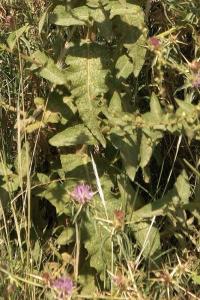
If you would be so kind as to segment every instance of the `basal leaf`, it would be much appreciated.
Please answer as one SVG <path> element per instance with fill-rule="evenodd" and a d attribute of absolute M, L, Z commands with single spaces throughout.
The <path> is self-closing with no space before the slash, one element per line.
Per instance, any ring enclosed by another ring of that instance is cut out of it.
<path fill-rule="evenodd" d="M 20 179 L 18 175 L 13 173 L 13 174 L 8 177 L 4 177 L 4 181 L 1 185 L 1 188 L 6 191 L 10 194 L 17 191 L 20 185 Z M 3 190 L 2 193 L 3 194 L 4 194 Z"/>
<path fill-rule="evenodd" d="M 119 113 L 123 111 L 122 105 L 122 101 L 120 95 L 117 91 L 115 91 L 112 96 L 111 101 L 110 99 L 109 110 L 112 114 L 113 112 L 117 112 Z"/>
<path fill-rule="evenodd" d="M 89 264 L 88 260 L 85 260 L 80 266 L 78 279 L 79 285 L 80 283 L 82 287 L 81 292 L 82 295 L 90 295 L 94 294 L 97 290 L 97 288 L 95 284 L 95 276 L 96 274 L 95 269 L 91 268 Z"/>

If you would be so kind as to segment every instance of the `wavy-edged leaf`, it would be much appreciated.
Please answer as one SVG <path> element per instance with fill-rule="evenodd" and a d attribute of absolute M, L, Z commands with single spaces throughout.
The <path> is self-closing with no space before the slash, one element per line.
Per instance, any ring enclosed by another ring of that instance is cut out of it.
<path fill-rule="evenodd" d="M 105 140 L 99 128 L 98 114 L 100 112 L 97 106 L 98 102 L 98 98 L 103 96 L 107 91 L 107 86 L 105 82 L 108 71 L 106 70 L 108 61 L 106 61 L 107 55 L 105 48 L 99 45 L 91 43 L 85 43 L 80 46 L 75 46 L 70 49 L 66 61 L 66 63 L 70 65 L 67 72 L 71 85 L 71 92 L 76 101 L 79 113 L 83 121 L 88 128 L 101 144 L 105 147 Z"/>
<path fill-rule="evenodd" d="M 90 158 L 87 154 L 75 153 L 77 154 L 66 154 L 60 155 L 60 158 L 62 166 L 62 170 L 66 173 L 67 173 L 67 177 L 74 178 L 78 180 L 82 180 L 86 181 L 86 180 L 91 183 L 94 180 L 95 183 L 95 178 L 93 169 Z"/>
<path fill-rule="evenodd" d="M 189 202 L 189 198 L 191 194 L 189 179 L 185 170 L 183 170 L 181 174 L 177 179 L 175 186 L 177 190 L 180 200 L 182 204 L 187 204 Z"/>
<path fill-rule="evenodd" d="M 135 4 L 128 3 L 124 4 L 118 1 L 112 0 L 108 3 L 107 9 L 110 9 L 110 17 L 111 19 L 115 17 L 120 16 L 120 20 L 118 17 L 116 20 L 116 31 L 118 36 L 121 37 L 121 42 L 128 52 L 128 56 L 132 59 L 132 69 L 136 78 L 138 76 L 145 61 L 146 51 L 146 38 L 144 17 L 144 13 L 141 7 Z"/>
<path fill-rule="evenodd" d="M 137 134 L 135 133 L 128 137 L 121 135 L 114 129 L 113 128 L 110 135 L 110 139 L 112 143 L 116 148 L 120 150 L 121 157 L 127 174 L 132 181 L 134 180 L 136 172 L 137 172 L 139 165 L 139 150 Z"/>
<path fill-rule="evenodd" d="M 95 269 L 91 268 L 89 264 L 88 260 L 87 260 L 82 263 L 81 263 L 79 271 L 78 282 L 82 287 L 81 292 L 82 295 L 93 295 L 97 290 L 97 288 L 95 282 L 95 276 L 96 274 Z"/>
<path fill-rule="evenodd" d="M 115 67 L 118 71 L 117 74 L 117 78 L 119 78 L 120 79 L 121 77 L 127 79 L 128 77 L 133 71 L 132 61 L 128 57 L 127 55 L 123 55 L 119 57 L 116 63 Z"/>
<path fill-rule="evenodd" d="M 59 5 L 58 4 L 50 15 L 50 22 L 56 25 L 63 26 L 72 26 L 77 25 L 75 26 L 88 25 L 93 20 L 98 22 L 102 22 L 105 20 L 105 16 L 102 10 L 99 5 L 100 4 L 89 6 L 82 6 L 71 9 L 69 6 Z"/>
<path fill-rule="evenodd" d="M 135 223 L 132 227 L 136 241 L 141 249 L 144 247 L 143 253 L 142 253 L 145 258 L 147 258 L 154 255 L 155 253 L 161 249 L 160 236 L 159 230 L 154 225 L 151 227 L 150 228 L 150 223 L 146 222 L 138 222 L 140 223 Z M 146 241 L 146 242 L 144 246 L 145 239 Z"/>
<path fill-rule="evenodd" d="M 123 203 L 126 205 L 128 213 L 129 211 L 131 216 L 132 212 L 140 208 L 144 205 L 144 200 L 133 187 L 133 186 L 128 176 L 127 176 L 122 175 L 118 176 L 118 185 L 121 196 L 122 200 L 123 198 Z"/>
<path fill-rule="evenodd" d="M 164 133 L 160 130 L 156 130 L 148 128 L 145 129 L 143 129 L 143 130 L 140 147 L 140 165 L 143 169 L 144 168 L 146 167 L 151 157 L 155 146 L 162 137 Z M 143 116 L 147 124 L 151 124 L 151 122 L 153 122 L 157 121 L 158 123 L 162 120 L 163 114 L 159 101 L 156 95 L 153 93 L 151 97 L 150 104 L 150 112 L 145 113 Z"/>
<path fill-rule="evenodd" d="M 97 144 L 97 140 L 95 139 L 91 133 L 83 124 L 78 124 L 80 125 L 75 125 L 72 127 L 70 127 L 59 133 L 53 136 L 49 141 L 49 143 L 53 146 L 59 147 L 66 146 L 71 146 L 85 144 L 92 145 Z"/>
<path fill-rule="evenodd" d="M 158 98 L 155 93 L 152 93 L 150 103 L 150 109 L 153 116 L 153 120 L 158 120 L 158 121 L 162 119 L 163 113 L 162 109 L 160 105 L 160 103 L 158 99 Z"/>
<path fill-rule="evenodd" d="M 75 229 L 73 227 L 69 227 L 69 226 L 65 228 L 61 233 L 57 239 L 56 242 L 59 245 L 64 245 L 69 244 L 74 241 L 75 241 Z"/>
<path fill-rule="evenodd" d="M 61 214 L 65 213 L 66 215 L 70 214 L 71 210 L 70 198 L 69 191 L 70 185 L 69 181 L 67 186 L 65 183 L 60 184 L 62 183 L 58 182 L 55 182 L 46 186 L 43 190 L 36 193 L 36 195 L 46 199 L 56 208 L 57 214 Z"/>
<path fill-rule="evenodd" d="M 89 18 L 89 11 L 88 7 L 84 6 L 79 7 L 72 9 L 68 8 L 67 6 L 61 5 L 57 5 L 53 11 L 50 15 L 50 22 L 57 25 L 64 26 L 81 25 L 85 25 Z"/>
<path fill-rule="evenodd" d="M 7 163 L 1 162 L 0 163 L 0 176 L 8 176 L 12 174 L 13 174 L 13 173 L 6 164 Z"/>
<path fill-rule="evenodd" d="M 29 142 L 25 142 L 20 150 L 17 155 L 14 163 L 16 171 L 16 172 L 19 176 L 19 177 L 23 178 L 23 177 L 27 176 L 28 172 L 29 172 L 29 168 L 31 159 L 30 154 L 30 146 Z"/>
<path fill-rule="evenodd" d="M 188 203 L 191 192 L 190 190 L 190 186 L 187 174 L 186 173 L 184 169 L 181 174 L 178 176 L 173 188 L 167 192 L 165 196 L 162 198 L 151 203 L 147 204 L 138 210 L 134 211 L 132 215 L 132 220 L 134 221 L 139 219 L 137 218 L 150 218 L 154 216 L 166 215 L 168 211 L 168 206 L 172 204 L 172 205 L 176 206 L 177 205 L 182 206 Z"/>
<path fill-rule="evenodd" d="M 96 269 L 100 276 L 102 280 L 105 279 L 106 270 L 111 270 L 112 259 L 115 260 L 115 253 L 112 253 L 112 229 L 106 221 L 106 214 L 101 199 L 96 195 L 93 200 L 93 210 L 87 215 L 85 214 L 83 221 L 81 225 L 81 235 L 84 241 L 84 245 L 88 252 L 88 255 L 90 259 L 90 266 Z M 109 220 L 114 220 L 114 211 L 120 209 L 120 207 L 123 207 L 122 199 L 114 197 L 111 192 L 112 183 L 108 176 L 104 176 L 101 180 L 102 187 L 106 203 L 107 213 Z"/>
<path fill-rule="evenodd" d="M 84 218 L 84 228 L 82 228 L 82 234 L 88 237 L 86 238 L 88 239 L 84 239 L 85 241 L 84 245 L 88 252 L 88 254 L 90 258 L 90 266 L 96 269 L 97 272 L 101 275 L 101 279 L 103 280 L 106 270 L 111 268 L 112 254 L 112 246 L 111 233 L 110 233 L 104 228 L 103 224 L 100 224 L 87 218 Z"/>
<path fill-rule="evenodd" d="M 38 50 L 31 55 L 31 59 L 36 63 L 31 66 L 31 70 L 32 70 L 36 71 L 38 75 L 49 81 L 54 84 L 59 85 L 67 85 L 67 77 L 65 72 L 59 69 L 52 59 L 48 57 L 45 53 Z"/>

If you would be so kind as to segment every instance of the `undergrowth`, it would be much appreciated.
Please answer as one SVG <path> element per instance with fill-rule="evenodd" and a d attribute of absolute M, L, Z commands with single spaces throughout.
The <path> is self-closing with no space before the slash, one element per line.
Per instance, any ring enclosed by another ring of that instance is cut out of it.
<path fill-rule="evenodd" d="M 200 112 L 199 94 L 200 82 L 200 5 L 198 1 L 157 0 L 153 1 L 119 0 L 34 0 L 2 0 L 0 4 L 0 125 L 0 299 L 200 299 L 200 238 L 199 234 L 200 218 L 199 152 L 200 126 L 199 122 Z"/>

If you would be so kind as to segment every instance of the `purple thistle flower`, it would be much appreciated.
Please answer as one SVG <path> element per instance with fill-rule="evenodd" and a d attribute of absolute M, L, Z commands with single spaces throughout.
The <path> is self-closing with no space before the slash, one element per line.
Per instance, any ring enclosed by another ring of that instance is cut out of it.
<path fill-rule="evenodd" d="M 66 295 L 71 295 L 73 287 L 73 283 L 71 279 L 69 278 L 60 277 L 60 278 L 54 280 L 52 284 L 52 287 L 56 288 L 60 293 L 61 291 L 61 296 L 64 297 Z"/>
<path fill-rule="evenodd" d="M 74 199 L 75 200 L 80 203 L 83 204 L 84 204 L 90 201 L 92 198 L 94 194 L 92 191 L 90 186 L 85 184 L 80 184 L 76 186 L 71 194 L 71 195 Z"/>

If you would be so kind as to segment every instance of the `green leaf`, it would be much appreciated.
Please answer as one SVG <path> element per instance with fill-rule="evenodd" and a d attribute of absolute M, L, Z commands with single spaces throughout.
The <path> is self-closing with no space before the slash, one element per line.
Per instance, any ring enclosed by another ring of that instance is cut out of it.
<path fill-rule="evenodd" d="M 76 7 L 72 9 L 68 6 L 69 7 L 62 5 L 57 5 L 56 7 L 50 15 L 50 22 L 57 25 L 62 26 L 75 26 L 73 25 L 79 26 L 84 25 L 88 25 L 93 22 L 91 21 L 93 20 L 97 22 L 102 23 L 105 21 L 105 15 L 98 3 L 96 6 L 94 3 L 91 7 L 91 5 L 85 6 L 83 5 L 79 7 Z"/>
<path fill-rule="evenodd" d="M 28 142 L 25 142 L 22 147 L 18 153 L 18 154 L 15 160 L 15 163 L 14 163 L 17 174 L 22 178 L 26 176 L 29 172 L 29 166 L 31 161 L 30 154 L 30 146 Z"/>
<path fill-rule="evenodd" d="M 46 199 L 56 208 L 57 214 L 63 214 L 63 213 L 67 215 L 71 213 L 71 201 L 68 189 L 70 188 L 70 184 L 69 181 L 67 187 L 65 183 L 63 183 L 55 182 L 48 185 L 44 188 L 42 192 L 40 192 L 36 193 L 36 195 Z"/>
<path fill-rule="evenodd" d="M 96 274 L 95 269 L 91 268 L 89 265 L 88 261 L 83 261 L 85 262 L 81 263 L 79 271 L 78 282 L 82 287 L 81 292 L 82 295 L 93 295 L 97 290 L 97 288 L 95 284 L 95 278 Z"/>
<path fill-rule="evenodd" d="M 87 239 L 84 239 L 84 243 L 85 247 L 87 250 L 90 257 L 90 266 L 96 269 L 96 270 L 100 275 L 101 273 L 101 278 L 102 280 L 107 269 L 110 269 L 111 265 L 112 257 L 112 245 L 111 234 L 101 225 L 87 218 L 85 218 L 83 228 L 82 227 L 83 232 L 82 234 L 86 236 L 87 234 Z"/>
<path fill-rule="evenodd" d="M 52 59 L 48 57 L 45 53 L 38 50 L 31 55 L 31 59 L 36 62 L 31 66 L 31 70 L 32 70 L 36 71 L 38 75 L 44 78 L 54 84 L 59 85 L 66 85 L 67 87 L 67 76 L 65 72 L 59 69 Z"/>
<path fill-rule="evenodd" d="M 127 212 L 130 213 L 130 217 L 132 213 L 132 212 L 138 209 L 142 206 L 144 205 L 144 201 L 140 195 L 135 191 L 130 180 L 127 176 L 120 175 L 118 178 L 118 184 L 120 193 L 123 200 L 124 206 L 127 206 Z M 125 210 L 125 207 L 124 208 Z"/>
<path fill-rule="evenodd" d="M 108 88 L 106 84 L 106 78 L 108 71 L 106 70 L 108 63 L 107 57 L 107 53 L 105 48 L 97 44 L 89 43 L 85 43 L 79 46 L 75 46 L 70 49 L 66 61 L 66 63 L 70 65 L 67 72 L 68 76 L 68 79 L 71 83 L 71 92 L 76 101 L 77 106 L 80 116 L 85 124 L 99 142 L 105 147 L 105 140 L 100 130 L 99 126 L 98 115 L 100 111 L 98 107 L 98 103 L 99 97 L 101 97 L 107 92 Z"/>
<path fill-rule="evenodd" d="M 145 240 L 147 241 L 144 248 L 143 255 L 146 258 L 150 257 L 148 256 L 153 256 L 155 253 L 161 249 L 160 236 L 160 234 L 158 230 L 155 226 L 152 226 L 150 230 L 150 223 L 146 222 L 138 222 L 140 223 L 135 223 L 132 227 L 136 241 L 141 249 L 143 248 Z"/>
<path fill-rule="evenodd" d="M 153 146 L 151 138 L 150 138 L 144 133 L 143 132 L 140 147 L 140 166 L 143 168 L 147 165 L 152 155 L 153 150 Z"/>
<path fill-rule="evenodd" d="M 2 180 L 3 182 L 1 184 L 1 188 L 6 191 L 10 194 L 17 191 L 19 187 L 21 182 L 20 181 L 19 175 L 17 174 L 12 173 L 12 174 L 4 176 Z M 4 194 L 4 191 L 2 191 L 2 194 Z M 7 197 L 6 194 L 5 197 Z"/>
<path fill-rule="evenodd" d="M 36 240 L 35 245 L 34 243 L 34 248 L 32 250 L 32 254 L 33 260 L 37 263 L 39 263 L 39 260 L 42 253 L 41 254 L 42 250 L 41 249 L 39 240 Z"/>
<path fill-rule="evenodd" d="M 184 112 L 188 114 L 193 114 L 191 113 L 195 110 L 195 106 L 192 104 L 185 101 L 180 100 L 176 99 L 176 101 L 180 109 L 179 110 L 180 112 Z"/>
<path fill-rule="evenodd" d="M 4 162 L 0 162 L 0 175 L 3 176 L 7 176 L 12 174 L 13 173 Z"/>
<path fill-rule="evenodd" d="M 191 193 L 189 180 L 187 174 L 185 170 L 183 170 L 181 174 L 177 179 L 175 186 L 177 191 L 182 204 L 186 204 L 190 201 L 189 200 Z"/>
<path fill-rule="evenodd" d="M 50 6 L 42 15 L 39 21 L 38 27 L 39 33 L 40 35 L 42 31 L 46 20 L 48 15 L 49 10 Z"/>
<path fill-rule="evenodd" d="M 162 119 L 163 113 L 162 109 L 160 105 L 160 103 L 155 93 L 152 93 L 150 103 L 150 110 L 152 114 L 153 120 L 161 121 L 160 120 Z"/>
<path fill-rule="evenodd" d="M 16 44 L 19 40 L 22 35 L 26 32 L 28 31 L 29 27 L 29 26 L 27 23 L 26 25 L 15 31 L 10 34 L 7 40 L 7 43 L 9 47 L 11 50 L 12 51 L 16 45 Z"/>
<path fill-rule="evenodd" d="M 50 179 L 49 176 L 48 176 L 45 174 L 41 173 L 37 173 L 37 177 L 40 183 L 45 184 L 49 183 Z"/>
<path fill-rule="evenodd" d="M 121 98 L 119 93 L 116 91 L 115 90 L 110 101 L 109 108 L 110 113 L 114 113 L 117 112 L 119 113 L 123 111 Z"/>
<path fill-rule="evenodd" d="M 101 280 L 104 280 L 106 276 L 106 270 L 110 270 L 111 268 L 112 259 L 115 260 L 115 253 L 112 253 L 112 228 L 106 221 L 107 218 L 104 207 L 100 198 L 96 195 L 93 199 L 91 211 L 84 215 L 81 225 L 81 235 L 84 241 L 84 245 L 88 252 L 88 256 L 90 257 L 90 266 L 96 269 L 99 274 L 100 274 Z M 101 184 L 106 202 L 107 215 L 109 220 L 114 220 L 114 211 L 123 207 L 122 200 L 121 198 L 117 198 L 112 195 L 111 190 L 113 184 L 108 176 L 104 176 L 101 180 Z"/>
<path fill-rule="evenodd" d="M 98 143 L 90 132 L 83 124 L 78 124 L 80 125 L 75 125 L 72 127 L 70 127 L 59 133 L 58 133 L 52 137 L 49 141 L 49 143 L 53 146 L 59 147 L 66 146 L 80 145 L 84 144 L 93 145 Z"/>
<path fill-rule="evenodd" d="M 89 103 L 84 98 L 80 98 L 77 103 L 77 107 L 80 115 L 84 123 L 88 128 L 96 139 L 101 143 L 104 148 L 105 148 L 106 145 L 106 141 L 100 129 L 100 124 L 98 120 L 98 115 L 99 111 L 96 109 L 95 108 L 95 104 Z"/>
<path fill-rule="evenodd" d="M 120 150 L 121 157 L 126 171 L 130 179 L 133 181 L 135 177 L 135 175 L 139 166 L 139 149 L 138 145 L 137 134 L 133 134 L 127 137 L 125 136 L 120 136 L 117 131 L 113 128 L 110 135 L 110 139 L 112 143 L 116 148 Z"/>
<path fill-rule="evenodd" d="M 50 23 L 51 23 L 62 26 L 84 25 L 86 25 L 87 22 L 89 18 L 89 13 L 90 11 L 88 7 L 84 6 L 79 7 L 72 9 L 65 7 L 67 6 L 61 5 L 57 5 L 53 12 L 50 15 Z"/>
<path fill-rule="evenodd" d="M 140 147 L 140 165 L 143 169 L 144 168 L 146 167 L 150 160 L 155 146 L 162 137 L 164 133 L 160 130 L 156 130 L 152 128 L 149 125 L 149 129 L 148 127 L 143 129 L 143 130 Z M 150 112 L 143 114 L 143 117 L 147 124 L 151 124 L 151 122 L 158 122 L 158 123 L 162 120 L 163 116 L 163 113 L 158 99 L 156 95 L 153 93 L 151 97 L 150 104 Z"/>
<path fill-rule="evenodd" d="M 128 3 L 124 4 L 125 3 L 120 3 L 120 1 L 112 0 L 110 0 L 107 6 L 105 8 L 110 10 L 110 17 L 111 19 L 116 16 L 121 15 L 119 16 L 132 15 L 137 15 L 140 11 L 138 6 L 133 4 Z"/>
<path fill-rule="evenodd" d="M 187 174 L 186 173 L 184 169 L 181 174 L 178 177 L 173 188 L 174 189 L 169 190 L 164 197 L 160 199 L 150 203 L 137 210 L 133 212 L 132 217 L 133 222 L 134 222 L 140 218 L 150 218 L 154 216 L 166 215 L 168 212 L 169 206 L 173 204 L 174 207 L 179 206 L 179 208 L 189 202 L 189 198 L 191 193 L 190 190 L 190 186 Z"/>
<path fill-rule="evenodd" d="M 50 94 L 46 109 L 52 112 L 52 113 L 56 113 L 60 116 L 60 120 L 61 124 L 65 125 L 68 122 L 74 117 L 77 110 L 77 109 L 74 104 L 73 101 L 72 97 L 63 97 L 63 96 L 59 94 L 59 89 L 58 91 L 54 91 L 54 92 Z"/>
<path fill-rule="evenodd" d="M 129 75 L 133 72 L 133 68 L 132 61 L 126 56 L 128 55 L 123 55 L 119 57 L 116 63 L 115 67 L 118 71 L 117 76 L 118 79 L 123 78 L 127 79 Z"/>
<path fill-rule="evenodd" d="M 64 245 L 69 244 L 75 240 L 75 229 L 72 227 L 68 227 L 64 229 L 59 236 L 56 241 L 57 244 L 60 245 Z"/>
<path fill-rule="evenodd" d="M 139 6 L 135 4 L 131 4 L 129 3 L 123 4 L 117 1 L 110 1 L 107 7 L 110 11 L 110 18 L 115 18 L 120 15 L 120 20 L 118 17 L 115 21 L 116 27 L 116 33 L 118 37 L 121 37 L 121 42 L 124 47 L 128 50 L 128 55 L 131 59 L 132 63 L 132 70 L 136 78 L 138 76 L 145 61 L 146 51 L 146 36 L 145 29 L 144 14 L 143 9 Z"/>
<path fill-rule="evenodd" d="M 191 276 L 192 279 L 195 284 L 200 285 L 200 275 L 199 275 L 195 272 L 193 272 Z"/>
<path fill-rule="evenodd" d="M 85 167 L 89 164 L 87 163 L 91 163 L 91 160 L 87 154 L 75 153 L 77 154 L 64 154 L 60 156 L 61 164 L 62 164 L 62 168 L 65 172 L 69 172 L 74 170 L 76 168 L 80 166 L 85 166 Z"/>
<path fill-rule="evenodd" d="M 145 49 L 146 41 L 146 37 L 144 33 L 143 32 L 134 44 L 133 42 L 133 45 L 126 44 L 124 45 L 128 50 L 128 55 L 131 57 L 133 65 L 133 73 L 135 77 L 138 77 L 143 66 L 145 62 L 146 52 L 146 47 Z"/>
<path fill-rule="evenodd" d="M 93 180 L 95 183 L 95 178 L 93 168 L 89 156 L 85 154 L 75 153 L 77 154 L 69 154 L 61 155 L 60 158 L 62 166 L 62 170 L 67 173 L 67 177 L 70 178 L 75 178 L 78 180 L 88 181 L 88 182 L 92 183 Z"/>

